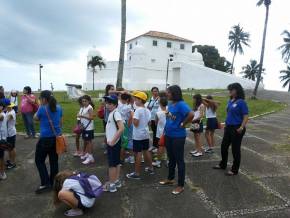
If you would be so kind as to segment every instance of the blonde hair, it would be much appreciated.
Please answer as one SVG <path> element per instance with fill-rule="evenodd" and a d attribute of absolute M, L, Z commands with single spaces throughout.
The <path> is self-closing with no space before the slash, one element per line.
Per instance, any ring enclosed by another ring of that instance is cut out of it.
<path fill-rule="evenodd" d="M 64 170 L 66 171 L 62 171 L 57 174 L 54 179 L 54 187 L 53 185 L 54 197 L 53 195 L 54 204 L 56 205 L 60 202 L 58 198 L 58 194 L 61 190 L 64 182 L 65 180 L 73 175 L 77 174 L 76 173 L 72 171 Z"/>

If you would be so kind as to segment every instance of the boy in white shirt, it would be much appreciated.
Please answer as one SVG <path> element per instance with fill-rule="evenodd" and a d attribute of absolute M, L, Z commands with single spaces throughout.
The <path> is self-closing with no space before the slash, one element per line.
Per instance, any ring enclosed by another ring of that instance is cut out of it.
<path fill-rule="evenodd" d="M 13 108 L 15 107 L 15 104 L 13 103 L 9 103 L 11 104 L 7 106 L 6 118 L 7 126 L 7 141 L 10 145 L 12 150 L 9 150 L 9 160 L 7 160 L 6 165 L 7 169 L 11 169 L 16 167 L 15 157 L 16 157 L 15 145 L 16 143 L 16 126 L 15 128 L 16 122 L 16 114 Z"/>
<path fill-rule="evenodd" d="M 141 164 L 142 156 L 142 151 L 148 166 L 145 169 L 145 171 L 152 175 L 154 172 L 152 164 L 152 158 L 150 152 L 148 151 L 149 147 L 149 128 L 148 124 L 151 119 L 151 115 L 150 111 L 143 105 L 145 104 L 147 99 L 147 95 L 143 92 L 137 92 L 133 95 L 135 103 L 137 107 L 134 114 L 133 119 L 133 151 L 135 155 L 135 172 L 130 173 L 126 175 L 128 177 L 126 178 L 135 179 L 140 179 Z"/>
<path fill-rule="evenodd" d="M 104 98 L 106 102 L 106 108 L 110 111 L 106 127 L 107 150 L 107 154 L 109 169 L 109 181 L 104 186 L 104 191 L 111 192 L 116 192 L 122 185 L 119 179 L 120 173 L 120 166 L 121 160 L 120 162 L 121 140 L 121 136 L 124 130 L 124 124 L 121 115 L 117 109 L 118 103 L 118 98 L 115 94 L 110 96 L 105 96 Z"/>
<path fill-rule="evenodd" d="M 6 116 L 4 112 L 5 106 L 4 102 L 0 102 L 0 140 L 2 141 L 6 141 L 7 137 L 7 133 Z M 0 149 L 0 180 L 3 180 L 7 178 L 6 173 L 5 175 L 4 158 L 4 150 Z"/>

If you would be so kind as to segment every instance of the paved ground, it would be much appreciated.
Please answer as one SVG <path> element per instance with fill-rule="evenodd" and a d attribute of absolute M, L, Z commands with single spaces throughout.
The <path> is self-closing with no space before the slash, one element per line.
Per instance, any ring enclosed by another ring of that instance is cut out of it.
<path fill-rule="evenodd" d="M 129 172 L 132 166 L 126 166 L 122 169 L 123 187 L 120 191 L 114 194 L 105 193 L 96 203 L 94 207 L 86 213 L 85 217 L 99 217 L 103 218 L 124 217 L 196 217 L 200 218 L 219 217 L 290 217 L 290 188 L 289 184 L 290 174 L 290 149 L 287 149 L 287 144 L 290 148 L 290 107 L 281 112 L 258 118 L 250 122 L 243 144 L 241 173 L 235 177 L 225 177 L 222 171 L 215 171 L 210 168 L 217 163 L 220 158 L 219 151 L 219 145 L 215 149 L 215 154 L 193 159 L 188 153 L 193 147 L 192 134 L 188 139 L 186 145 L 186 191 L 178 197 L 170 195 L 171 187 L 159 187 L 158 181 L 166 176 L 167 168 L 156 169 L 156 175 L 152 176 L 144 175 L 142 181 L 130 181 L 124 178 L 125 173 Z M 19 135 L 17 142 L 18 167 L 8 172 L 8 180 L 0 182 L 0 218 L 35 217 L 62 217 L 66 207 L 62 206 L 55 209 L 52 203 L 51 194 L 35 195 L 34 191 L 39 184 L 39 180 L 34 161 L 35 140 L 25 140 Z M 96 138 L 95 143 L 95 149 L 94 153 L 97 163 L 91 167 L 81 166 L 79 159 L 74 158 L 69 154 L 73 152 L 73 142 L 70 152 L 60 159 L 60 169 L 76 169 L 82 171 L 94 173 L 100 177 L 102 181 L 106 181 L 106 159 L 100 147 L 101 138 Z M 275 93 L 260 94 L 264 97 L 270 97 L 276 100 L 290 101 L 290 95 Z M 222 132 L 218 132 L 216 137 L 217 145 L 220 144 Z"/>

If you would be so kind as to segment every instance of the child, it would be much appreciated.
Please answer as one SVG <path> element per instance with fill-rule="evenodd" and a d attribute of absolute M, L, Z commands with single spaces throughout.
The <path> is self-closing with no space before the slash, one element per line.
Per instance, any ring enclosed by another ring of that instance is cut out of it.
<path fill-rule="evenodd" d="M 143 105 L 145 104 L 147 99 L 147 95 L 143 92 L 137 92 L 133 95 L 135 103 L 137 107 L 134 114 L 133 121 L 133 151 L 135 155 L 135 172 L 130 173 L 125 176 L 130 179 L 140 179 L 141 164 L 142 158 L 142 151 L 148 165 L 149 166 L 145 168 L 145 171 L 152 175 L 154 172 L 152 164 L 152 158 L 150 152 L 148 151 L 149 147 L 149 128 L 148 124 L 151 119 L 151 115 L 150 111 Z"/>
<path fill-rule="evenodd" d="M 206 130 L 205 135 L 207 142 L 208 147 L 205 149 L 205 153 L 213 153 L 214 141 L 214 134 L 216 129 L 218 129 L 218 123 L 216 111 L 218 107 L 218 103 L 214 101 L 212 96 L 209 95 L 205 98 L 207 99 L 203 99 L 203 103 L 206 107 L 206 112 L 205 112 L 207 120 Z"/>
<path fill-rule="evenodd" d="M 10 94 L 10 102 L 12 102 L 15 106 L 14 105 L 13 109 L 17 115 L 18 111 L 18 91 L 14 90 L 12 90 Z"/>
<path fill-rule="evenodd" d="M 12 150 L 9 150 L 9 160 L 7 160 L 6 165 L 7 169 L 11 169 L 16 167 L 15 157 L 16 157 L 15 145 L 16 141 L 16 126 L 15 128 L 16 122 L 16 114 L 14 110 L 13 109 L 15 105 L 13 104 L 15 103 L 10 103 L 7 107 L 6 117 L 7 125 L 7 141 L 10 145 Z"/>
<path fill-rule="evenodd" d="M 93 206 L 97 197 L 88 192 L 92 190 L 94 191 L 98 189 L 98 187 L 94 187 L 97 185 L 101 187 L 101 184 L 98 179 L 94 175 L 93 177 L 86 174 L 69 171 L 62 171 L 57 174 L 54 181 L 54 204 L 57 206 L 61 201 L 72 208 L 64 213 L 65 216 L 79 216 L 84 214 L 83 210 L 93 207 Z M 90 179 L 91 178 L 95 179 L 94 180 L 93 186 L 91 186 Z M 89 187 L 85 186 L 88 182 Z"/>
<path fill-rule="evenodd" d="M 5 103 L 4 102 L 0 102 L 0 140 L 2 141 L 6 141 L 7 137 L 7 124 L 6 117 L 4 111 L 5 107 Z M 7 177 L 5 173 L 4 160 L 4 150 L 0 149 L 0 180 L 5 180 Z"/>
<path fill-rule="evenodd" d="M 159 102 L 160 104 L 160 109 L 157 113 L 156 115 L 157 131 L 156 136 L 158 140 L 158 142 L 164 133 L 164 130 L 166 122 L 166 118 L 167 106 L 168 103 L 167 98 L 161 97 Z M 162 155 L 166 154 L 165 153 L 165 145 L 163 145 L 158 147 L 157 159 L 156 161 L 152 163 L 152 165 L 159 168 L 161 167 L 161 163 Z"/>
<path fill-rule="evenodd" d="M 193 105 L 194 117 L 192 121 L 192 126 L 191 130 L 194 134 L 194 137 L 196 149 L 195 151 L 189 152 L 191 153 L 193 157 L 199 157 L 203 155 L 201 139 L 201 134 L 203 131 L 203 124 L 202 120 L 204 115 L 204 106 L 202 103 L 202 96 L 199 94 L 197 94 L 193 96 L 194 103 Z"/>
<path fill-rule="evenodd" d="M 104 98 L 106 102 L 106 106 L 109 112 L 109 115 L 106 127 L 107 150 L 107 154 L 109 169 L 109 181 L 104 185 L 103 190 L 112 193 L 117 191 L 117 188 L 120 188 L 122 185 L 119 179 L 120 173 L 120 166 L 121 160 L 120 162 L 121 140 L 121 136 L 124 130 L 124 126 L 123 121 L 121 115 L 117 109 L 118 105 L 118 98 L 115 94 L 110 96 L 105 96 Z"/>
<path fill-rule="evenodd" d="M 82 135 L 82 136 L 84 143 L 84 149 L 85 153 L 81 158 L 83 164 L 86 165 L 96 162 L 92 154 L 93 152 L 93 148 L 92 141 L 94 138 L 94 121 L 93 123 L 94 118 L 94 114 L 93 109 L 94 111 L 94 105 L 89 95 L 85 95 L 83 96 L 82 97 L 82 108 L 81 108 L 78 116 L 76 117 L 80 118 L 80 122 L 83 128 Z"/>
<path fill-rule="evenodd" d="M 72 155 L 75 157 L 79 157 L 83 155 L 84 154 L 84 150 L 83 153 L 80 149 L 80 138 L 81 134 L 77 134 L 77 132 L 75 136 L 76 149 L 75 153 Z M 82 108 L 82 97 L 79 97 L 78 99 L 78 103 L 80 107 L 80 112 Z M 77 117 L 77 121 L 78 125 L 81 125 L 80 120 L 81 119 Z M 80 114 L 79 112 L 78 115 Z"/>

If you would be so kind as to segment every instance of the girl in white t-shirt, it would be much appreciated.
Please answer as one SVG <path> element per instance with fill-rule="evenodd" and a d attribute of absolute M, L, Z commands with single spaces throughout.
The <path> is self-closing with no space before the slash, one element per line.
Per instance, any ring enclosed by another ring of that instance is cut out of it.
<path fill-rule="evenodd" d="M 85 95 L 83 96 L 82 97 L 82 107 L 77 117 L 80 119 L 80 122 L 83 128 L 82 134 L 82 138 L 84 142 L 84 149 L 85 153 L 81 158 L 83 164 L 87 165 L 95 162 L 94 158 L 92 154 L 93 150 L 93 146 L 92 141 L 94 138 L 94 118 L 95 118 L 93 110 L 94 110 L 94 105 L 89 95 Z"/>
<path fill-rule="evenodd" d="M 7 124 L 6 117 L 6 116 L 4 112 L 5 106 L 6 105 L 2 102 L 0 102 L 0 139 L 2 140 L 6 140 L 7 138 L 7 127 L 6 122 Z M 0 149 L 0 180 L 3 180 L 7 178 L 5 171 L 4 160 L 4 150 Z"/>

